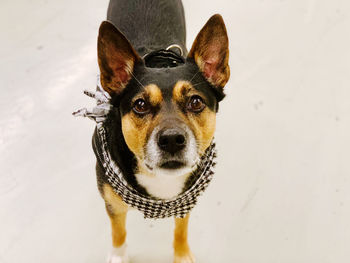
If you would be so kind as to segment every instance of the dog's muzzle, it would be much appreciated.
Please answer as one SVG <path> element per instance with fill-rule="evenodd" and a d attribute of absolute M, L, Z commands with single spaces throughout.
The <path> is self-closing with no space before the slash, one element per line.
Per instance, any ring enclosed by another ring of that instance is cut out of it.
<path fill-rule="evenodd" d="M 154 171 L 159 169 L 164 171 L 165 170 L 174 173 L 188 172 L 194 168 L 195 164 L 198 159 L 197 146 L 194 135 L 190 129 L 182 123 L 176 123 L 172 122 L 162 123 L 162 125 L 157 127 L 152 133 L 147 144 L 145 155 L 146 157 L 146 166 Z"/>
<path fill-rule="evenodd" d="M 173 155 L 184 149 L 186 145 L 186 134 L 184 130 L 177 128 L 178 129 L 172 128 L 167 128 L 169 129 L 164 129 L 158 132 L 157 137 L 157 143 L 159 148 L 163 151 L 169 153 Z"/>

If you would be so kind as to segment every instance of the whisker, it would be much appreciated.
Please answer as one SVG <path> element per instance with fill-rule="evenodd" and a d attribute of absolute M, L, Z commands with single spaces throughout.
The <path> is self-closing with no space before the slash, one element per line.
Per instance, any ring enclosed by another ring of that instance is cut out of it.
<path fill-rule="evenodd" d="M 191 82 L 200 71 L 199 68 L 198 70 L 192 77 L 189 82 Z"/>
<path fill-rule="evenodd" d="M 198 83 L 192 85 L 192 86 L 196 86 L 207 82 L 203 81 Z"/>
<path fill-rule="evenodd" d="M 132 72 L 131 73 L 131 74 L 136 81 L 141 85 L 141 87 L 145 88 L 143 84 L 138 80 Z"/>

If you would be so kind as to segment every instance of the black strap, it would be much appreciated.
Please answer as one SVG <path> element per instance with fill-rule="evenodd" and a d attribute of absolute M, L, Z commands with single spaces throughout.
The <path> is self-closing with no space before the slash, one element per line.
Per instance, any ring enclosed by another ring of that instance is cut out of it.
<path fill-rule="evenodd" d="M 163 68 L 176 67 L 185 63 L 185 58 L 175 52 L 171 50 L 158 50 L 149 53 L 145 55 L 143 59 L 144 59 L 146 67 L 155 68 Z"/>

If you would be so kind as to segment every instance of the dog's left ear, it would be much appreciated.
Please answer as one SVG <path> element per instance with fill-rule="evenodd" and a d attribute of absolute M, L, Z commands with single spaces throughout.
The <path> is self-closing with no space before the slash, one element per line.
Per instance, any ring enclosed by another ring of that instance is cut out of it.
<path fill-rule="evenodd" d="M 220 93 L 223 93 L 223 89 L 226 83 L 228 82 L 230 74 L 230 69 L 228 64 L 229 56 L 229 45 L 227 33 L 225 25 L 221 15 L 217 14 L 212 16 L 201 30 L 197 36 L 187 57 L 193 59 L 209 83 L 216 87 Z"/>

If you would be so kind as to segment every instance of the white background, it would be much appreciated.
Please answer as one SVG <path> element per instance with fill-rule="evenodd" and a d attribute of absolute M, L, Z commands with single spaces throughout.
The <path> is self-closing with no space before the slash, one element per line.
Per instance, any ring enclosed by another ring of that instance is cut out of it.
<path fill-rule="evenodd" d="M 226 88 L 227 97 L 220 106 L 216 137 L 219 150 L 219 159 L 215 178 L 193 213 L 190 224 L 190 243 L 199 263 L 217 262 L 262 263 L 350 263 L 350 183 L 349 179 L 350 143 L 350 2 L 345 0 L 237 0 L 193 1 L 187 0 L 185 4 L 188 33 L 188 48 L 200 29 L 213 13 L 222 13 L 228 29 L 230 40 L 230 61 L 232 77 Z M 93 105 L 93 101 L 81 94 L 83 89 L 94 89 L 97 69 L 96 56 L 96 41 L 99 24 L 105 18 L 108 2 L 99 0 L 30 0 L 24 1 L 0 0 L 0 168 L 0 263 L 38 263 L 103 262 L 111 244 L 108 218 L 96 187 L 91 139 L 94 123 L 86 119 L 73 119 L 71 112 L 82 106 Z M 137 211 L 129 213 L 128 228 L 129 251 L 133 263 L 155 263 L 172 262 L 172 219 L 154 221 L 144 219 Z"/>

